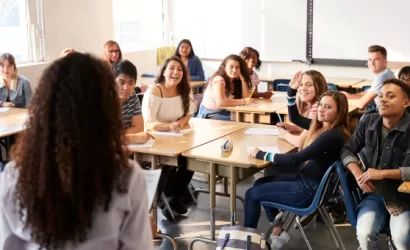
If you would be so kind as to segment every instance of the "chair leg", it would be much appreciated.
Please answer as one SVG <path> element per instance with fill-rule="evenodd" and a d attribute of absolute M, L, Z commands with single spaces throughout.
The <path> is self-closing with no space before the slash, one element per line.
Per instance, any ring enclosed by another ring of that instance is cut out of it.
<path fill-rule="evenodd" d="M 390 235 L 387 236 L 388 249 L 391 250 L 397 250 L 397 248 L 396 248 L 392 239 Z"/>
<path fill-rule="evenodd" d="M 166 209 L 168 210 L 173 220 L 175 219 L 175 216 L 172 210 L 166 197 L 164 193 L 162 193 L 161 196 L 161 200 L 164 202 L 165 208 Z"/>
<path fill-rule="evenodd" d="M 341 238 L 330 217 L 324 206 L 325 205 L 321 205 L 318 210 L 329 231 L 333 242 L 337 249 L 345 250 L 345 247 Z"/>
<path fill-rule="evenodd" d="M 300 217 L 298 216 L 296 216 L 296 222 L 303 238 L 309 250 L 312 250 L 312 248 L 306 234 L 305 233 L 303 228 L 300 222 Z"/>
<path fill-rule="evenodd" d="M 195 204 L 197 204 L 197 199 L 194 193 L 195 189 L 191 182 L 188 185 L 188 191 L 190 196 L 194 203 Z"/>
<path fill-rule="evenodd" d="M 268 230 L 265 236 L 265 240 L 268 242 L 269 239 L 271 234 L 272 234 L 272 232 L 274 228 L 281 218 L 284 213 L 283 211 L 280 211 L 275 217 L 274 221 L 271 224 L 271 225 Z"/>

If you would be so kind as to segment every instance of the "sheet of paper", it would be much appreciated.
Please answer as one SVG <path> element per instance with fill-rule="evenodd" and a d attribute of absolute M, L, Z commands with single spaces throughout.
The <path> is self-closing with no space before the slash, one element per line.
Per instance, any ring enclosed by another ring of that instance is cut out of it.
<path fill-rule="evenodd" d="M 143 144 L 128 144 L 127 146 L 129 150 L 132 150 L 134 148 L 150 148 L 154 146 L 155 140 L 151 139 L 148 140 L 148 141 Z"/>
<path fill-rule="evenodd" d="M 162 136 L 160 135 L 167 136 L 182 136 L 191 132 L 192 132 L 192 129 L 190 128 L 188 129 L 183 129 L 178 132 L 171 131 L 167 132 L 157 131 L 149 131 L 149 133 L 155 136 Z"/>
<path fill-rule="evenodd" d="M 11 109 L 7 107 L 0 107 L 0 112 L 6 112 Z"/>
<path fill-rule="evenodd" d="M 148 203 L 148 208 L 150 209 L 152 205 L 153 200 L 156 193 L 156 192 L 162 169 L 159 169 L 155 170 L 143 170 L 145 181 L 146 190 Z"/>
<path fill-rule="evenodd" d="M 278 129 L 276 128 L 259 128 L 253 127 L 255 128 L 249 128 L 244 131 L 245 134 L 254 135 L 266 135 L 277 136 L 278 134 Z"/>

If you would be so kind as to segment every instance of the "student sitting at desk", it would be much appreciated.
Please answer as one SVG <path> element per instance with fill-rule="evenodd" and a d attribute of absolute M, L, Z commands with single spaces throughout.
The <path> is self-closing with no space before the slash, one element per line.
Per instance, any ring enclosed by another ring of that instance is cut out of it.
<path fill-rule="evenodd" d="M 139 99 L 134 91 L 136 83 L 137 75 L 137 70 L 135 66 L 129 60 L 125 60 L 114 65 L 113 72 L 117 89 L 118 96 L 121 104 L 121 107 L 123 126 L 125 129 L 126 137 L 127 141 L 131 143 L 144 143 L 151 137 L 147 132 L 142 132 L 144 129 L 144 124 Z"/>
<path fill-rule="evenodd" d="M 319 72 L 315 70 L 309 70 L 302 73 L 301 71 L 295 73 L 290 83 L 287 91 L 288 99 L 288 112 L 290 121 L 296 125 L 281 122 L 276 125 L 286 130 L 281 130 L 281 138 L 298 147 L 302 146 L 299 134 L 304 131 L 305 135 L 309 128 L 312 120 L 316 115 L 318 102 L 318 98 L 327 90 L 327 84 L 323 75 Z"/>
<path fill-rule="evenodd" d="M 255 90 L 253 93 L 252 98 L 258 98 L 260 97 L 268 99 L 272 97 L 272 93 L 271 91 L 263 92 L 259 93 L 257 90 L 257 87 L 260 82 L 260 80 L 258 74 L 254 71 L 259 69 L 262 63 L 259 57 L 259 52 L 255 49 L 251 47 L 246 47 L 240 52 L 240 56 L 245 62 L 249 71 L 251 81 L 252 89 L 255 88 Z"/>
<path fill-rule="evenodd" d="M 8 164 L 0 177 L 0 249 L 153 249 L 143 174 L 139 166 L 128 161 L 121 134 L 122 126 L 119 101 L 116 95 L 114 79 L 103 62 L 88 55 L 72 53 L 52 63 L 44 72 L 34 96 L 26 130 L 21 134 L 12 150 L 13 161 Z"/>
<path fill-rule="evenodd" d="M 190 80 L 197 81 L 204 81 L 205 79 L 204 71 L 200 59 L 195 54 L 192 45 L 191 41 L 187 39 L 184 39 L 179 42 L 175 52 L 175 56 L 181 58 L 188 70 L 190 74 Z"/>
<path fill-rule="evenodd" d="M 210 79 L 204 92 L 204 96 L 200 105 L 197 117 L 202 118 L 222 120 L 230 120 L 230 112 L 222 108 L 224 106 L 234 106 L 243 105 L 250 101 L 249 94 L 249 87 L 250 81 L 249 72 L 243 59 L 237 55 L 232 54 L 225 58 L 217 70 Z"/>
<path fill-rule="evenodd" d="M 374 74 L 374 78 L 370 88 L 365 93 L 351 94 L 345 93 L 349 99 L 352 98 L 360 98 L 358 106 L 362 110 L 366 108 L 371 112 L 377 110 L 376 104 L 374 103 L 374 99 L 376 98 L 380 91 L 384 80 L 391 78 L 395 78 L 394 74 L 391 70 L 387 68 L 387 50 L 383 47 L 379 45 L 371 45 L 368 49 L 368 60 L 367 64 L 370 71 Z"/>
<path fill-rule="evenodd" d="M 363 199 L 360 203 L 358 209 L 356 232 L 361 249 L 381 249 L 379 238 L 380 231 L 384 228 L 386 224 L 390 226 L 391 235 L 396 249 L 410 249 L 410 194 L 400 193 L 397 189 L 403 181 L 410 181 L 410 115 L 406 110 L 410 102 L 410 87 L 399 79 L 389 79 L 384 82 L 378 97 L 380 102 L 378 113 L 374 113 L 364 116 L 361 120 L 353 135 L 342 150 L 341 157 L 343 163 L 353 175 L 360 189 L 365 193 Z M 362 158 L 362 168 L 359 164 L 358 152 Z"/>
<path fill-rule="evenodd" d="M 177 132 L 187 126 L 190 118 L 195 111 L 195 105 L 188 80 L 188 72 L 183 62 L 179 57 L 174 56 L 167 59 L 161 69 L 155 85 L 150 87 L 145 93 L 142 105 L 142 111 L 147 130 L 166 131 L 172 131 Z M 168 169 L 164 167 L 159 184 L 163 187 L 158 192 L 164 191 L 166 196 L 170 197 L 170 207 L 178 214 L 185 214 L 188 210 L 181 200 L 187 193 L 187 187 L 193 175 L 192 171 L 187 170 L 186 162 L 184 158 L 180 158 L 177 168 Z M 165 212 L 166 219 L 170 218 L 169 214 Z"/>
<path fill-rule="evenodd" d="M 32 95 L 32 91 L 30 83 L 26 78 L 20 75 L 17 75 L 17 69 L 14 56 L 8 53 L 3 53 L 0 57 L 0 107 L 8 107 L 27 108 L 31 101 Z"/>
<path fill-rule="evenodd" d="M 103 48 L 102 60 L 106 62 L 112 68 L 114 64 L 115 64 L 121 61 L 122 59 L 122 52 L 118 43 L 117 42 L 112 40 L 108 40 L 104 45 Z"/>
<path fill-rule="evenodd" d="M 409 86 L 410 84 L 410 66 L 406 66 L 402 68 L 401 68 L 398 74 L 398 78 L 403 81 L 407 83 Z"/>
<path fill-rule="evenodd" d="M 259 220 L 261 207 L 259 202 L 264 201 L 278 202 L 302 206 L 308 204 L 313 199 L 316 189 L 328 167 L 335 161 L 339 159 L 339 155 L 342 148 L 349 135 L 348 130 L 348 107 L 347 98 L 339 92 L 335 91 L 327 91 L 319 99 L 318 111 L 314 119 L 304 140 L 300 151 L 293 153 L 281 154 L 277 153 L 260 151 L 256 147 L 250 150 L 250 156 L 273 162 L 274 167 L 284 165 L 289 168 L 293 168 L 296 173 L 292 175 L 282 175 L 263 177 L 255 182 L 253 186 L 246 192 L 245 199 L 245 211 L 244 226 L 249 227 L 256 228 Z M 281 222 L 275 228 L 271 237 L 273 246 L 279 248 L 289 240 L 289 235 L 284 231 L 282 231 Z M 273 215 L 278 212 L 274 210 Z M 274 218 L 269 218 L 272 222 Z"/>

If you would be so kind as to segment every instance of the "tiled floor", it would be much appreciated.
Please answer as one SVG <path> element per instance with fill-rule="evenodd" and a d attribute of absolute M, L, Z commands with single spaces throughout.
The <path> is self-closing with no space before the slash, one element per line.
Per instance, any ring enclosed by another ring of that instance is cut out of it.
<path fill-rule="evenodd" d="M 171 234 L 177 241 L 178 245 L 178 249 L 187 249 L 192 238 L 198 236 L 209 236 L 209 196 L 206 194 L 200 194 L 198 204 L 190 209 L 188 216 L 179 218 L 176 222 L 169 222 L 160 214 L 158 218 L 159 225 L 163 233 Z M 305 230 L 312 245 L 313 249 L 321 250 L 336 249 L 324 224 L 319 222 L 312 222 Z M 216 218 L 217 230 L 224 225 L 229 225 L 229 199 L 224 197 L 217 197 Z M 346 249 L 357 249 L 358 247 L 354 232 L 350 225 L 337 226 L 337 228 L 344 242 Z M 299 250 L 300 249 L 308 249 L 299 233 L 292 227 L 290 233 L 292 237 L 291 241 L 283 249 Z M 246 180 L 238 185 L 237 193 L 242 197 L 247 188 L 252 184 L 255 179 L 262 175 L 259 174 Z M 264 212 L 259 222 L 258 230 L 262 232 L 266 232 L 269 225 Z M 237 218 L 238 224 L 242 225 L 243 221 L 243 206 L 239 200 L 237 203 Z M 207 245 L 200 242 L 196 242 L 193 249 L 200 250 L 215 249 L 215 245 Z M 166 241 L 155 244 L 155 249 L 167 250 L 173 247 Z M 194 186 L 207 187 L 204 183 L 193 181 Z M 222 191 L 222 185 L 218 185 L 217 190 Z"/>

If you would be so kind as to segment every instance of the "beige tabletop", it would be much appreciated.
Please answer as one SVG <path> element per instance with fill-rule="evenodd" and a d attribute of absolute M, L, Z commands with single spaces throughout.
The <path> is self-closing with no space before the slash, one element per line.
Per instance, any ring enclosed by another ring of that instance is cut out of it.
<path fill-rule="evenodd" d="M 354 85 L 364 80 L 363 78 L 358 78 L 340 77 L 326 77 L 327 82 L 332 83 L 333 83 L 339 87 L 343 88 L 347 88 L 354 87 Z"/>
<path fill-rule="evenodd" d="M 371 80 L 365 79 L 353 85 L 352 87 L 361 89 L 362 88 L 366 86 L 371 86 L 371 85 L 373 81 Z"/>
<path fill-rule="evenodd" d="M 274 94 L 270 99 L 252 98 L 252 100 L 251 104 L 245 105 L 231 106 L 227 106 L 221 108 L 228 110 L 229 111 L 241 112 L 256 113 L 272 113 L 276 111 L 276 110 L 286 106 L 287 104 L 287 97 L 286 92 L 274 92 Z"/>
<path fill-rule="evenodd" d="M 286 153 L 295 149 L 295 147 L 277 136 L 261 135 L 253 135 L 245 134 L 246 128 L 244 128 L 229 135 L 205 144 L 182 153 L 183 156 L 201 160 L 217 162 L 229 165 L 233 165 L 244 168 L 255 167 L 265 167 L 269 162 L 248 157 L 247 146 L 255 146 L 276 147 L 280 153 Z M 221 146 L 227 137 L 233 141 L 233 150 L 229 153 L 221 153 Z M 276 128 L 276 126 L 259 124 L 249 124 L 248 128 Z"/>
<path fill-rule="evenodd" d="M 180 155 L 183 152 L 219 138 L 232 133 L 241 129 L 249 125 L 243 123 L 239 123 L 228 121 L 223 121 L 208 119 L 191 118 L 189 123 L 191 127 L 192 131 L 182 136 L 176 136 L 154 135 L 156 139 L 153 147 L 142 148 L 144 147 L 137 148 L 133 148 L 132 152 L 173 157 Z"/>
<path fill-rule="evenodd" d="M 1 108 L 0 111 L 0 138 L 19 133 L 25 129 L 25 122 L 27 118 L 28 109 L 12 108 Z"/>

